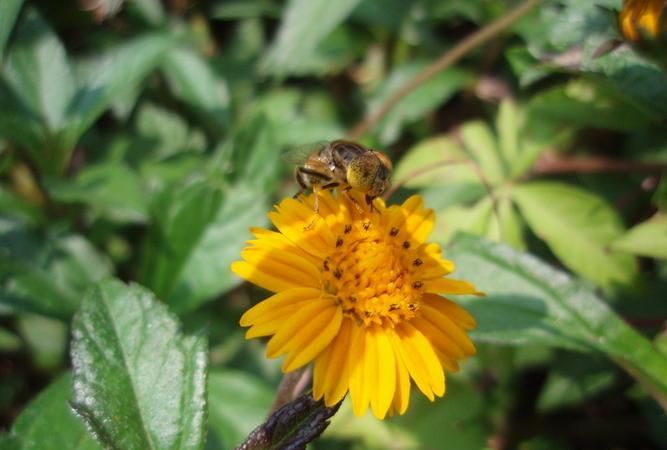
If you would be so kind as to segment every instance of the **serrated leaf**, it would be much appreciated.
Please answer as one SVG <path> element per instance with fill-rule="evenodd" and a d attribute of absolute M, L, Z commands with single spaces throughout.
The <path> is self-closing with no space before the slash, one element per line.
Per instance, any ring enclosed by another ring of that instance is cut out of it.
<path fill-rule="evenodd" d="M 87 240 L 78 235 L 49 231 L 43 234 L 18 222 L 7 220 L 0 220 L 0 281 L 2 288 L 0 292 L 0 303 L 17 311 L 31 312 L 61 319 L 69 319 L 78 308 L 81 301 L 81 293 L 91 284 L 111 274 L 111 267 L 107 258 L 99 253 Z"/>
<path fill-rule="evenodd" d="M 271 74 L 284 75 L 298 71 L 301 63 L 312 57 L 314 51 L 320 42 L 340 24 L 341 24 L 361 0 L 342 0 L 335 2 L 324 0 L 290 0 L 284 9 L 281 24 L 273 44 L 265 55 L 262 65 L 263 70 Z"/>
<path fill-rule="evenodd" d="M 72 324 L 72 357 L 74 388 L 73 407 L 103 445 L 110 448 L 159 450 L 193 450 L 202 448 L 205 434 L 206 396 L 206 342 L 201 338 L 181 335 L 177 321 L 150 291 L 136 284 L 130 285 L 114 280 L 107 280 L 88 292 Z"/>
<path fill-rule="evenodd" d="M 223 371 L 218 370 L 209 373 L 208 392 L 210 438 L 216 442 L 218 448 L 232 448 L 240 443 L 253 429 L 256 425 L 265 419 L 275 396 L 275 389 L 273 389 L 263 381 L 252 376 L 247 373 L 227 370 Z"/>
<path fill-rule="evenodd" d="M 560 271 L 549 266 L 532 255 L 520 253 L 506 246 L 483 241 L 472 236 L 459 235 L 449 250 L 448 257 L 457 263 L 456 277 L 473 281 L 478 289 L 486 292 L 487 296 L 467 299 L 460 302 L 477 318 L 478 326 L 471 334 L 476 340 L 501 344 L 520 345 L 528 343 L 574 349 L 587 352 L 596 351 L 604 353 L 614 362 L 622 367 L 648 388 L 650 393 L 663 403 L 667 398 L 667 359 L 656 350 L 649 341 L 624 322 L 589 288 Z"/>
<path fill-rule="evenodd" d="M 154 228 L 144 254 L 142 279 L 178 312 L 190 311 L 236 285 L 240 281 L 229 272 L 229 265 L 237 258 L 245 240 L 250 237 L 247 229 L 251 226 L 260 226 L 265 223 L 266 199 L 264 194 L 245 184 L 239 184 L 225 193 L 205 180 L 184 187 L 176 186 L 163 192 L 156 200 L 152 208 Z"/>
<path fill-rule="evenodd" d="M 667 259 L 667 215 L 663 214 L 657 214 L 648 220 L 637 225 L 612 243 L 611 247 L 615 250 L 648 257 Z"/>
<path fill-rule="evenodd" d="M 19 449 L 24 450 L 60 450 L 64 449 L 79 450 L 101 450 L 101 446 L 96 442 L 70 408 L 68 403 L 72 394 L 72 375 L 68 373 L 59 377 L 38 395 L 21 413 L 14 423 L 12 433 L 20 444 Z"/>
<path fill-rule="evenodd" d="M 551 249 L 567 267 L 600 285 L 608 288 L 614 284 L 630 284 L 637 274 L 636 260 L 632 256 L 611 250 L 608 246 L 625 232 L 618 214 L 600 197 L 576 187 L 556 182 L 533 182 L 514 186 L 511 194 L 527 223 L 536 235 L 545 240 Z"/>
<path fill-rule="evenodd" d="M 17 17 L 23 3 L 23 0 L 3 0 L 0 4 L 0 60 L 2 60 L 6 43 L 12 30 Z"/>

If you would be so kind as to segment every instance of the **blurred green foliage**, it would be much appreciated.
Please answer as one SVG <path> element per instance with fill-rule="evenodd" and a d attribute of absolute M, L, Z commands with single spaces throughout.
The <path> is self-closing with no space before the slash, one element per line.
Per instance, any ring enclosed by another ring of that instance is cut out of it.
<path fill-rule="evenodd" d="M 292 147 L 341 137 L 367 115 L 377 110 L 403 85 L 463 38 L 509 12 L 518 2 L 494 0 L 205 0 L 109 0 L 56 3 L 43 0 L 0 0 L 0 431 L 1 449 L 86 448 L 231 449 L 265 419 L 281 375 L 278 362 L 265 359 L 261 342 L 246 342 L 237 324 L 241 312 L 266 294 L 235 279 L 229 270 L 254 226 L 269 226 L 265 213 L 278 198 L 295 193 L 290 164 L 280 155 Z M 667 358 L 662 330 L 667 318 L 667 79 L 667 28 L 650 50 L 622 42 L 615 20 L 621 0 L 545 0 L 520 21 L 404 96 L 361 141 L 388 153 L 395 163 L 393 202 L 419 192 L 438 215 L 433 240 L 446 245 L 460 277 L 470 279 L 489 296 L 462 300 L 480 323 L 473 335 L 480 353 L 448 378 L 448 395 L 434 404 L 415 397 L 407 415 L 379 422 L 370 417 L 355 418 L 345 403 L 314 449 L 454 448 L 459 449 L 665 448 L 667 441 L 664 408 L 667 403 Z"/>

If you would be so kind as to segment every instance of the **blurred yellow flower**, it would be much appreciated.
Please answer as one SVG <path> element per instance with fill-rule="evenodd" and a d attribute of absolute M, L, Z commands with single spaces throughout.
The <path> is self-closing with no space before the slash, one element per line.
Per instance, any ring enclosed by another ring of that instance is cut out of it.
<path fill-rule="evenodd" d="M 370 406 L 375 416 L 381 419 L 394 412 L 403 414 L 409 405 L 411 378 L 423 394 L 432 400 L 445 394 L 445 370 L 458 371 L 457 360 L 475 353 L 475 347 L 465 332 L 475 327 L 475 319 L 462 308 L 439 294 L 466 294 L 481 295 L 470 282 L 445 278 L 455 268 L 452 262 L 442 258 L 439 245 L 425 242 L 434 225 L 434 211 L 425 208 L 420 196 L 413 196 L 402 204 L 386 207 L 380 199 L 375 199 L 374 212 L 364 205 L 361 196 L 355 202 L 346 196 L 325 191 L 319 193 L 319 217 L 313 212 L 314 195 L 284 200 L 268 215 L 278 230 L 253 229 L 254 238 L 242 252 L 243 261 L 234 262 L 232 269 L 238 276 L 275 293 L 246 312 L 239 323 L 248 328 L 246 339 L 268 336 L 267 357 L 286 356 L 281 368 L 287 373 L 314 361 L 313 396 L 331 406 L 342 400 L 349 391 L 355 415 L 363 415 Z"/>
<path fill-rule="evenodd" d="M 624 0 L 622 9 L 619 16 L 619 22 L 621 31 L 625 38 L 634 42 L 638 41 L 641 37 L 642 31 L 653 38 L 657 37 L 660 30 L 662 11 L 665 5 L 665 0 Z"/>

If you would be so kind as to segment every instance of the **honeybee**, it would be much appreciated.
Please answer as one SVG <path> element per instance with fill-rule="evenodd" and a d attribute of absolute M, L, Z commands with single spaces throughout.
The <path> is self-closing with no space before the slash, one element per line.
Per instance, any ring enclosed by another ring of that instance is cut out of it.
<path fill-rule="evenodd" d="M 301 189 L 295 196 L 296 197 L 308 189 L 315 191 L 339 188 L 341 192 L 346 193 L 350 190 L 355 190 L 364 194 L 366 203 L 373 210 L 373 200 L 389 189 L 392 170 L 392 164 L 389 158 L 383 153 L 367 148 L 360 144 L 344 140 L 335 140 L 320 145 L 306 157 L 305 161 L 295 168 L 295 178 Z M 317 194 L 314 203 L 315 212 L 319 213 Z"/>

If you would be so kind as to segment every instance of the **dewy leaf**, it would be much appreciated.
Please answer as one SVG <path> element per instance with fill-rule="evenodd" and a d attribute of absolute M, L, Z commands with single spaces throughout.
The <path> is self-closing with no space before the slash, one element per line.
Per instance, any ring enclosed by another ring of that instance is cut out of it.
<path fill-rule="evenodd" d="M 68 320 L 80 306 L 82 292 L 91 284 L 111 274 L 111 266 L 107 258 L 99 253 L 87 240 L 80 236 L 51 231 L 42 234 L 17 221 L 0 218 L 0 304 L 15 310 L 35 313 Z"/>
<path fill-rule="evenodd" d="M 306 61 L 313 56 L 314 51 L 319 43 L 340 24 L 341 24 L 361 0 L 341 0 L 334 2 L 326 0 L 290 0 L 285 7 L 281 24 L 273 44 L 269 49 L 261 66 L 267 73 L 283 75 L 289 74 L 298 69 L 302 61 Z"/>
<path fill-rule="evenodd" d="M 179 313 L 189 311 L 231 288 L 240 281 L 230 273 L 229 265 L 237 258 L 246 238 L 250 238 L 248 231 L 249 226 L 261 226 L 266 220 L 265 212 L 267 208 L 265 195 L 247 184 L 237 184 L 225 193 L 204 181 L 184 188 L 180 187 L 166 191 L 157 201 L 153 208 L 156 230 L 152 235 L 144 257 L 145 281 Z"/>
<path fill-rule="evenodd" d="M 87 294 L 80 310 L 73 320 L 71 353 L 73 369 L 74 391 L 73 407 L 105 447 L 117 449 L 180 450 L 201 449 L 204 442 L 206 406 L 206 344 L 203 338 L 182 335 L 177 321 L 150 291 L 138 285 L 127 285 L 115 280 L 109 280 L 101 283 Z"/>
<path fill-rule="evenodd" d="M 611 244 L 611 247 L 616 250 L 643 256 L 656 258 L 667 259 L 667 215 L 658 213 L 648 220 L 639 224 L 631 229 L 625 234 Z"/>
<path fill-rule="evenodd" d="M 135 88 L 161 61 L 167 50 L 175 44 L 175 39 L 166 34 L 150 34 L 136 39 L 106 52 L 91 59 L 80 62 L 77 68 L 80 81 L 80 86 L 68 110 L 68 127 L 77 140 L 87 129 L 111 104 L 115 98 Z"/>
<path fill-rule="evenodd" d="M 6 42 L 11 32 L 23 2 L 23 0 L 4 0 L 0 2 L 0 61 L 2 58 Z"/>
<path fill-rule="evenodd" d="M 661 401 L 667 400 L 667 359 L 656 350 L 651 343 L 627 324 L 587 287 L 529 254 L 523 254 L 503 245 L 489 243 L 469 235 L 459 235 L 450 248 L 448 256 L 457 263 L 456 277 L 473 281 L 478 288 L 486 293 L 486 297 L 472 298 L 461 301 L 477 320 L 478 326 L 472 335 L 476 340 L 496 343 L 518 345 L 525 343 L 538 344 L 589 351 L 601 351 L 626 370 L 649 389 L 650 393 Z"/>
<path fill-rule="evenodd" d="M 608 287 L 614 284 L 629 284 L 635 278 L 638 269 L 634 257 L 610 249 L 609 245 L 625 232 L 618 214 L 602 198 L 579 188 L 556 182 L 533 182 L 514 186 L 512 195 L 526 221 L 535 234 L 546 241 L 550 248 L 566 266 L 599 285 Z"/>
<path fill-rule="evenodd" d="M 96 442 L 70 408 L 68 404 L 72 393 L 72 381 L 70 373 L 61 376 L 43 391 L 21 413 L 14 423 L 12 433 L 20 443 L 20 450 L 101 450 L 101 446 Z"/>

